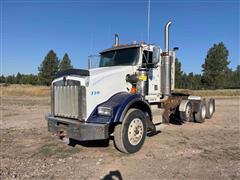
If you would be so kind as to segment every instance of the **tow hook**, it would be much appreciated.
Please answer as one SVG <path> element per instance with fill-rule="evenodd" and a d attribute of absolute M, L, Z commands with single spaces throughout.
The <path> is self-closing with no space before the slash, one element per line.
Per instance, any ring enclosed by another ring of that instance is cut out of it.
<path fill-rule="evenodd" d="M 68 145 L 70 144 L 70 139 L 67 137 L 65 132 L 63 131 L 58 131 L 56 135 L 59 140 Z"/>

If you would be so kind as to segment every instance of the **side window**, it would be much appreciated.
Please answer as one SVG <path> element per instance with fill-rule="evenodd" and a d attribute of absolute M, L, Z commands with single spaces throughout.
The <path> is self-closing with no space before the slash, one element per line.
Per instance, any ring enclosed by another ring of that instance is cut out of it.
<path fill-rule="evenodd" d="M 142 58 L 143 62 L 142 60 L 143 64 L 144 65 L 151 64 L 152 62 L 152 52 L 150 51 L 143 51 L 143 57 Z"/>

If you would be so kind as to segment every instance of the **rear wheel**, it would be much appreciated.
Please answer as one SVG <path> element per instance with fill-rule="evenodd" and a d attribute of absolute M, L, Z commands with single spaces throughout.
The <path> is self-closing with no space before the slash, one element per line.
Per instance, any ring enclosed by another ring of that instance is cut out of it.
<path fill-rule="evenodd" d="M 183 121 L 189 122 L 193 121 L 193 114 L 192 105 L 189 101 L 186 105 L 185 111 L 180 111 L 180 119 Z"/>
<path fill-rule="evenodd" d="M 146 134 L 146 117 L 143 112 L 137 109 L 130 109 L 125 116 L 123 121 L 122 124 L 117 125 L 114 130 L 114 141 L 116 148 L 122 152 L 127 153 L 134 153 L 140 150 L 145 140 Z"/>
<path fill-rule="evenodd" d="M 205 120 L 207 112 L 207 107 L 205 101 L 201 101 L 200 104 L 199 111 L 196 113 L 195 113 L 194 117 L 196 122 L 201 123 L 203 123 Z"/>
<path fill-rule="evenodd" d="M 212 117 L 215 110 L 215 103 L 214 99 L 209 99 L 206 104 L 207 106 L 207 111 L 206 118 L 209 119 Z"/>

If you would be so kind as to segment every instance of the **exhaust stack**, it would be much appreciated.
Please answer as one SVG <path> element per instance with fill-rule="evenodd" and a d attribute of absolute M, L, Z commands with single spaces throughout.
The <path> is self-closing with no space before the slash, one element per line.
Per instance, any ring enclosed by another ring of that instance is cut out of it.
<path fill-rule="evenodd" d="M 169 29 L 171 25 L 171 21 L 169 21 L 165 26 L 165 52 L 169 52 Z"/>
<path fill-rule="evenodd" d="M 161 86 L 162 94 L 166 97 L 171 95 L 171 58 L 169 52 L 169 28 L 171 24 L 171 21 L 169 21 L 165 26 L 165 52 L 162 53 L 162 60 L 161 79 Z"/>
<path fill-rule="evenodd" d="M 115 47 L 119 46 L 119 36 L 116 32 L 115 37 L 115 41 L 114 45 Z"/>

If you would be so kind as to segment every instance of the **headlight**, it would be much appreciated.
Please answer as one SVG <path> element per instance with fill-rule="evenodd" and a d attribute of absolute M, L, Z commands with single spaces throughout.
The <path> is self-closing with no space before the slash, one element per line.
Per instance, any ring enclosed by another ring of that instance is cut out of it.
<path fill-rule="evenodd" d="M 98 107 L 98 114 L 101 115 L 108 116 L 112 116 L 112 108 L 106 107 Z"/>

